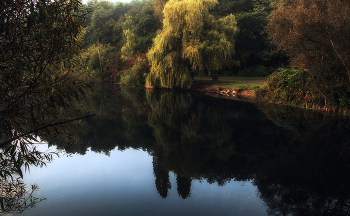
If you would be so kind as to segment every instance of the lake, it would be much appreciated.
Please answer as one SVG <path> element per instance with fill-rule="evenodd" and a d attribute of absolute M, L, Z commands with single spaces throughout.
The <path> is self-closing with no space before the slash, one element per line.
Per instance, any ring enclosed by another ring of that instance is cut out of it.
<path fill-rule="evenodd" d="M 43 151 L 49 150 L 58 153 L 44 167 L 30 166 L 30 172 L 25 172 L 22 180 L 28 190 L 30 186 L 35 184 L 40 188 L 32 192 L 32 198 L 38 198 L 30 208 L 25 208 L 21 215 L 212 215 L 350 215 L 350 193 L 350 122 L 348 117 L 332 116 L 309 110 L 266 104 L 259 104 L 237 99 L 227 99 L 189 92 L 173 91 L 151 91 L 135 88 L 122 88 L 108 85 L 103 87 L 99 86 L 71 113 L 75 116 L 83 116 L 95 113 L 95 116 L 61 125 L 56 135 L 39 134 L 38 150 Z"/>

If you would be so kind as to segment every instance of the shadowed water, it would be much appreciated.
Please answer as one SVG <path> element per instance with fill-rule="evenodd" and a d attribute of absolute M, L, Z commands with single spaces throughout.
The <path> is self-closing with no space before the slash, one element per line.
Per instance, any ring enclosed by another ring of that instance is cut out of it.
<path fill-rule="evenodd" d="M 72 114 L 81 115 L 96 113 L 96 116 L 69 123 L 58 127 L 54 136 L 47 133 L 39 135 L 41 142 L 48 143 L 50 148 L 60 152 L 46 167 L 30 167 L 30 173 L 24 173 L 23 182 L 28 186 L 36 183 L 40 189 L 34 191 L 33 196 L 46 199 L 23 211 L 22 215 L 287 215 L 345 215 L 349 213 L 349 157 L 350 125 L 349 118 L 326 116 L 320 113 L 284 107 L 217 98 L 185 92 L 167 91 L 146 91 L 142 89 L 121 88 L 112 85 L 96 89 Z M 47 149 L 47 144 L 37 147 L 41 150 Z"/>

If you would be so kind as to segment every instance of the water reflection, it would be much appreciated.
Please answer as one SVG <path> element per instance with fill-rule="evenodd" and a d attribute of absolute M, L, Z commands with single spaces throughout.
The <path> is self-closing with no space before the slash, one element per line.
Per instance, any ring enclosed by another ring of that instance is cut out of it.
<path fill-rule="evenodd" d="M 192 178 L 184 177 L 178 175 L 176 179 L 178 195 L 184 199 L 185 199 L 190 196 L 190 194 Z"/>
<path fill-rule="evenodd" d="M 76 84 L 72 78 L 68 76 L 56 77 L 57 74 L 50 73 L 47 78 L 42 76 L 22 78 L 13 83 L 3 83 L 2 90 L 0 93 L 0 213 L 20 213 L 33 207 L 45 198 L 37 198 L 33 196 L 34 192 L 38 190 L 38 185 L 27 186 L 22 182 L 23 172 L 28 170 L 32 166 L 37 166 L 41 167 L 52 160 L 52 156 L 55 152 L 42 152 L 37 150 L 33 143 L 38 143 L 41 137 L 56 137 L 57 133 L 64 137 L 69 138 L 68 133 L 64 131 L 65 127 L 59 127 L 65 123 L 84 118 L 70 113 L 75 110 L 74 103 L 83 97 L 84 91 L 83 85 Z M 26 84 L 20 82 L 24 80 L 30 82 Z M 17 88 L 11 88 L 17 84 Z"/>
<path fill-rule="evenodd" d="M 320 118 L 306 118 L 310 113 L 301 114 L 297 111 L 284 113 L 283 123 L 294 131 L 298 135 L 295 140 L 293 148 L 290 148 L 288 153 L 283 154 L 278 160 L 265 162 L 265 166 L 254 179 L 254 184 L 257 185 L 260 192 L 260 196 L 265 202 L 269 208 L 269 214 L 274 215 L 350 215 L 350 186 L 348 183 L 350 180 L 349 170 L 350 142 L 349 137 L 350 133 L 349 120 L 342 118 Z M 272 119 L 279 122 L 281 121 L 281 114 L 275 113 Z M 295 119 L 299 119 L 300 127 L 295 127 L 296 124 Z M 308 130 L 300 130 L 300 128 L 308 128 Z"/>
<path fill-rule="evenodd" d="M 169 180 L 169 171 L 174 172 L 177 176 L 177 189 L 179 196 L 185 199 L 191 195 L 191 181 L 195 179 L 223 185 L 231 180 L 248 181 L 253 180 L 254 184 L 259 188 L 260 196 L 269 208 L 268 213 L 272 215 L 299 214 L 327 215 L 330 211 L 335 214 L 344 214 L 348 212 L 349 197 L 348 176 L 349 156 L 349 119 L 327 116 L 311 111 L 302 111 L 288 107 L 280 107 L 278 111 L 275 106 L 260 104 L 258 110 L 254 104 L 203 97 L 195 97 L 187 93 L 165 92 L 146 92 L 133 89 L 124 89 L 122 94 L 127 102 L 124 106 L 132 109 L 122 110 L 122 115 L 128 113 L 132 118 L 123 118 L 127 121 L 138 120 L 127 123 L 129 129 L 134 128 L 138 131 L 129 131 L 147 143 L 148 147 L 131 145 L 135 148 L 142 148 L 148 150 L 153 156 L 153 163 L 156 187 L 161 197 L 167 197 L 168 191 L 171 187 Z M 144 133 L 136 129 L 135 124 L 142 125 Z M 149 131 L 153 131 L 153 136 L 149 136 Z"/>
<path fill-rule="evenodd" d="M 120 89 L 115 86 L 109 86 L 95 90 L 95 94 L 89 96 L 77 114 L 82 115 L 97 113 L 96 117 L 84 119 L 66 124 L 57 129 L 59 133 L 54 136 L 47 134 L 40 134 L 41 139 L 69 153 L 85 154 L 89 149 L 109 155 L 113 149 L 124 150 L 128 148 L 141 149 L 152 156 L 155 189 L 163 199 L 169 199 L 169 191 L 175 187 L 180 198 L 188 200 L 192 199 L 191 192 L 194 180 L 224 186 L 231 181 L 253 182 L 259 190 L 259 196 L 265 203 L 268 208 L 268 215 L 349 215 L 350 194 L 348 169 L 350 165 L 350 121 L 346 118 L 327 116 L 311 111 L 303 111 L 287 107 L 280 107 L 236 101 L 172 91 L 153 92 L 140 89 L 124 88 Z M 176 185 L 170 183 L 170 173 L 176 174 Z"/>
<path fill-rule="evenodd" d="M 161 162 L 157 157 L 158 156 L 154 156 L 153 159 L 153 169 L 155 177 L 156 178 L 155 183 L 157 191 L 162 198 L 166 198 L 168 195 L 168 190 L 171 189 L 171 184 L 169 180 L 169 171 L 164 170 L 164 169 Z"/>
<path fill-rule="evenodd" d="M 30 166 L 37 166 L 41 167 L 52 160 L 53 152 L 43 152 L 37 151 L 36 147 L 26 142 L 22 139 L 6 144 L 0 148 L 0 213 L 8 213 L 12 214 L 17 213 L 21 213 L 25 210 L 32 208 L 39 202 L 43 201 L 46 198 L 38 198 L 32 194 L 40 188 L 36 185 L 31 185 L 30 187 L 24 184 L 22 180 L 23 176 L 23 169 L 28 170 Z"/>

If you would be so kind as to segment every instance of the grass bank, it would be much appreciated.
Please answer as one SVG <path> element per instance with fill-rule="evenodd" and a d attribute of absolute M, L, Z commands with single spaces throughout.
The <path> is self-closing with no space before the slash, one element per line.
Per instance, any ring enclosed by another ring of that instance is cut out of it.
<path fill-rule="evenodd" d="M 345 114 L 349 115 L 349 109 L 346 107 L 341 107 L 325 106 L 323 97 L 310 87 L 310 83 L 305 76 L 305 72 L 290 70 L 280 71 L 267 78 L 255 77 L 220 77 L 218 80 L 214 80 L 210 77 L 201 77 L 195 78 L 194 88 L 201 91 L 205 92 L 212 89 L 216 90 L 220 89 L 220 92 L 225 92 L 226 89 L 229 89 L 238 91 L 238 95 L 248 98 L 253 98 L 260 102 L 298 107 L 300 108 Z M 237 96 L 237 95 L 228 95 L 223 94 L 223 96 Z"/>
<path fill-rule="evenodd" d="M 264 77 L 250 77 L 234 76 L 222 76 L 217 78 L 220 80 L 239 80 L 237 81 L 242 80 L 265 80 L 268 78 Z M 195 77 L 196 80 L 212 80 L 212 77 L 206 76 L 208 77 Z"/>
<path fill-rule="evenodd" d="M 242 91 L 243 90 L 249 90 L 253 92 L 253 93 L 262 86 L 262 83 L 253 82 L 249 82 L 243 81 L 242 82 L 238 81 L 236 82 L 232 83 L 224 83 L 226 82 L 219 84 L 214 84 L 214 86 L 220 86 L 222 88 L 233 88 L 238 89 Z"/>
<path fill-rule="evenodd" d="M 222 92 L 223 91 L 229 90 L 234 91 L 232 90 L 237 91 L 239 95 L 247 97 L 254 97 L 255 95 L 255 91 L 261 87 L 264 83 L 265 79 L 264 78 L 256 77 L 249 77 L 249 80 L 244 77 L 221 77 L 220 76 L 218 80 L 212 80 L 212 78 L 208 77 L 202 77 L 200 78 L 195 78 L 195 81 L 193 86 L 192 89 L 202 91 L 210 91 L 214 90 Z"/>
<path fill-rule="evenodd" d="M 265 83 L 255 91 L 255 96 L 258 101 L 297 107 L 336 113 L 349 114 L 350 102 L 350 94 L 347 88 L 341 85 L 335 87 L 329 86 L 323 88 L 323 93 L 321 93 L 317 84 L 309 75 L 308 71 L 295 68 L 280 68 L 269 76 Z M 327 92 L 327 98 L 325 95 Z"/>

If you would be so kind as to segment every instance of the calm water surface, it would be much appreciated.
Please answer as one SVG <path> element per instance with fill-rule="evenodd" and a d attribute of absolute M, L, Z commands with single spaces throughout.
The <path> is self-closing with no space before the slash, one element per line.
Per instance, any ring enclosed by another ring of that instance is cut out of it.
<path fill-rule="evenodd" d="M 43 151 L 48 148 L 59 151 L 60 157 L 54 156 L 54 160 L 45 167 L 30 167 L 30 173 L 26 172 L 22 181 L 28 186 L 37 184 L 40 189 L 32 193 L 34 197 L 46 199 L 35 204 L 33 208 L 23 211 L 21 215 L 200 215 L 348 215 L 350 202 L 350 122 L 348 118 L 327 116 L 312 111 L 212 97 L 185 92 L 165 91 L 152 92 L 141 89 L 123 88 L 108 86 L 104 88 L 96 88 L 94 94 L 88 96 L 87 100 L 82 102 L 78 116 L 96 113 L 96 116 L 60 126 L 58 135 L 52 136 L 42 134 L 38 136 L 45 143 L 38 147 Z"/>
<path fill-rule="evenodd" d="M 155 178 L 153 173 L 152 158 L 148 153 L 141 150 L 128 149 L 124 151 L 112 150 L 109 156 L 88 151 L 84 156 L 76 155 L 56 159 L 45 168 L 32 168 L 30 174 L 26 174 L 24 178 L 25 183 L 30 184 L 37 183 L 41 189 L 36 193 L 36 197 L 44 197 L 48 199 L 39 203 L 35 207 L 21 214 L 26 215 L 266 215 L 266 208 L 256 194 L 256 187 L 249 182 L 233 181 L 222 187 L 197 180 L 193 181 L 191 187 L 191 196 L 184 199 L 179 196 L 177 190 L 176 175 L 171 172 L 169 176 L 171 188 L 166 199 L 162 198 L 157 192 L 155 185 Z"/>

